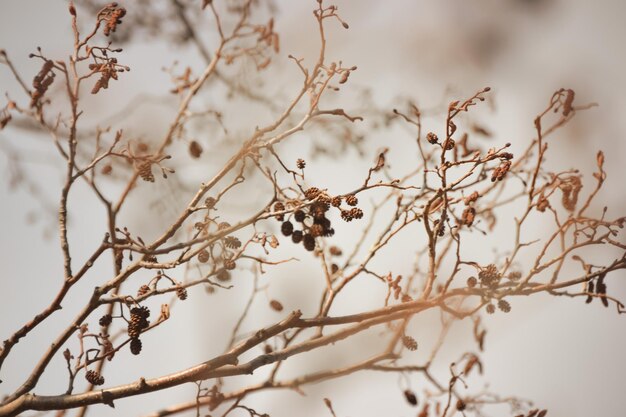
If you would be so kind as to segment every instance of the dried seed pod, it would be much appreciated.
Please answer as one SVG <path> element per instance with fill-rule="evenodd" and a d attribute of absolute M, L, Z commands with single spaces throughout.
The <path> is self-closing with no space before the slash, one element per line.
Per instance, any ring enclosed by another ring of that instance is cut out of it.
<path fill-rule="evenodd" d="M 448 138 L 445 142 L 445 150 L 452 150 L 455 146 L 456 143 L 455 142 L 452 138 Z"/>
<path fill-rule="evenodd" d="M 104 32 L 105 36 L 109 36 L 111 33 L 116 31 L 118 25 L 122 23 L 121 19 L 125 16 L 126 12 L 124 8 L 117 7 L 117 3 L 113 2 L 115 3 L 111 3 L 101 10 L 98 17 L 100 19 L 105 21 Z"/>
<path fill-rule="evenodd" d="M 303 169 L 306 167 L 306 163 L 304 159 L 299 158 L 296 162 L 297 167 L 302 170 Z"/>
<path fill-rule="evenodd" d="M 207 197 L 205 200 L 205 207 L 210 210 L 214 208 L 217 201 L 214 197 Z"/>
<path fill-rule="evenodd" d="M 588 304 L 592 302 L 594 297 L 590 294 L 593 294 L 594 292 L 594 282 L 592 281 L 588 281 L 587 286 L 587 291 L 589 294 L 585 302 Z"/>
<path fill-rule="evenodd" d="M 305 220 L 306 216 L 306 215 L 303 210 L 302 210 L 299 209 L 294 212 L 294 220 L 298 222 L 302 222 Z"/>
<path fill-rule="evenodd" d="M 293 243 L 297 244 L 301 242 L 303 238 L 303 232 L 299 230 L 295 230 L 291 235 Z"/>
<path fill-rule="evenodd" d="M 477 191 L 473 191 L 468 197 L 464 198 L 464 203 L 467 207 L 468 206 L 476 201 L 480 196 L 478 192 Z"/>
<path fill-rule="evenodd" d="M 55 74 L 52 70 L 54 66 L 53 62 L 50 60 L 45 60 L 44 64 L 38 74 L 34 77 L 33 82 L 33 90 L 31 93 L 31 98 L 30 107 L 37 107 L 41 105 L 41 100 L 54 80 Z"/>
<path fill-rule="evenodd" d="M 569 176 L 571 177 L 564 178 L 559 186 L 559 187 L 562 192 L 562 203 L 563 207 L 570 211 L 574 211 L 576 207 L 578 200 L 579 193 L 582 188 L 582 183 L 580 177 L 576 176 Z"/>
<path fill-rule="evenodd" d="M 351 216 L 355 219 L 361 219 L 363 216 L 363 211 L 359 208 L 355 207 L 350 210 L 350 212 Z"/>
<path fill-rule="evenodd" d="M 285 209 L 285 207 L 283 203 L 281 202 L 276 202 L 274 205 L 273 209 L 275 212 L 284 211 Z M 274 217 L 279 221 L 283 221 L 284 219 L 284 214 L 278 214 Z"/>
<path fill-rule="evenodd" d="M 210 254 L 207 250 L 203 249 L 198 253 L 197 258 L 199 262 L 204 263 L 208 262 L 210 258 Z"/>
<path fill-rule="evenodd" d="M 132 338 L 130 342 L 130 350 L 133 355 L 139 355 L 142 349 L 142 343 L 140 339 L 138 338 Z"/>
<path fill-rule="evenodd" d="M 508 278 L 512 281 L 517 281 L 522 278 L 521 277 L 522 275 L 520 271 L 513 271 L 509 273 Z"/>
<path fill-rule="evenodd" d="M 331 199 L 331 205 L 334 207 L 340 207 L 342 200 L 341 196 L 336 196 Z"/>
<path fill-rule="evenodd" d="M 136 307 L 131 309 L 130 314 L 130 319 L 128 325 L 127 330 L 129 337 L 134 338 L 138 337 L 142 330 L 149 326 L 149 321 L 147 320 L 150 314 L 150 312 L 148 308 L 144 306 L 140 307 Z"/>
<path fill-rule="evenodd" d="M 600 275 L 596 283 L 596 294 L 600 296 L 601 301 L 604 306 L 607 307 L 609 306 L 608 301 L 607 297 L 606 299 L 607 288 L 606 283 L 605 285 L 604 280 L 606 273 L 602 273 L 604 274 Z"/>
<path fill-rule="evenodd" d="M 486 307 L 486 312 L 489 314 L 493 314 L 495 311 L 495 306 L 492 304 L 488 304 Z"/>
<path fill-rule="evenodd" d="M 437 135 L 432 132 L 429 132 L 426 136 L 427 141 L 431 144 L 435 144 L 438 143 L 439 140 Z"/>
<path fill-rule="evenodd" d="M 319 196 L 321 192 L 321 191 L 319 188 L 315 187 L 311 187 L 304 192 L 305 196 L 308 200 L 312 200 Z"/>
<path fill-rule="evenodd" d="M 150 315 L 150 311 L 148 307 L 145 306 L 142 306 L 131 309 L 131 316 L 135 315 L 139 317 L 144 320 L 148 319 Z"/>
<path fill-rule="evenodd" d="M 236 264 L 234 260 L 228 259 L 226 260 L 224 260 L 224 268 L 227 270 L 233 270 L 236 268 Z"/>
<path fill-rule="evenodd" d="M 418 346 L 417 342 L 415 339 L 410 336 L 406 335 L 402 336 L 402 340 L 404 347 L 411 351 L 413 351 L 417 350 Z"/>
<path fill-rule="evenodd" d="M 504 312 L 507 313 L 511 311 L 511 307 L 508 301 L 504 300 L 505 299 L 500 299 L 497 304 L 499 309 Z"/>
<path fill-rule="evenodd" d="M 324 227 L 322 225 L 318 224 L 313 224 L 310 228 L 309 233 L 310 231 L 311 236 L 315 237 L 319 237 L 323 235 L 325 231 Z"/>
<path fill-rule="evenodd" d="M 326 194 L 322 193 L 320 193 L 319 197 L 318 195 L 318 200 L 320 203 L 324 203 L 326 205 L 327 209 L 331 206 L 330 205 L 332 198 Z"/>
<path fill-rule="evenodd" d="M 404 394 L 406 400 L 409 404 L 413 406 L 417 406 L 418 403 L 417 398 L 414 392 L 408 389 L 406 390 L 405 390 L 403 394 Z"/>
<path fill-rule="evenodd" d="M 149 146 L 147 143 L 143 142 L 139 142 L 137 146 L 137 151 L 141 153 L 147 153 L 149 150 Z"/>
<path fill-rule="evenodd" d="M 471 288 L 474 288 L 477 284 L 478 282 L 476 277 L 472 276 L 467 279 L 467 286 Z"/>
<path fill-rule="evenodd" d="M 224 238 L 224 245 L 228 248 L 233 249 L 237 249 L 241 247 L 242 245 L 241 241 L 237 238 L 233 236 L 228 236 Z"/>
<path fill-rule="evenodd" d="M 544 195 L 543 192 L 539 197 L 536 206 L 537 211 L 541 212 L 545 212 L 546 209 L 550 207 L 550 204 L 548 200 Z"/>
<path fill-rule="evenodd" d="M 342 249 L 336 246 L 331 246 L 329 249 L 330 254 L 333 256 L 341 256 L 342 254 Z"/>
<path fill-rule="evenodd" d="M 466 404 L 464 400 L 460 399 L 458 399 L 456 403 L 456 409 L 460 411 L 462 411 L 466 409 Z"/>
<path fill-rule="evenodd" d="M 100 326 L 104 327 L 109 326 L 112 322 L 112 316 L 109 314 L 104 314 L 99 320 L 99 322 Z"/>
<path fill-rule="evenodd" d="M 137 297 L 141 297 L 150 292 L 150 288 L 149 286 L 144 284 L 138 289 L 137 293 Z"/>
<path fill-rule="evenodd" d="M 286 221 L 282 223 L 281 228 L 281 233 L 285 236 L 289 236 L 292 234 L 294 229 L 293 225 L 290 221 Z"/>
<path fill-rule="evenodd" d="M 326 212 L 329 210 L 329 203 L 321 202 L 322 201 L 317 201 L 312 204 L 309 208 L 309 212 L 311 216 L 312 216 L 316 219 L 320 219 L 324 217 Z"/>
<path fill-rule="evenodd" d="M 479 272 L 478 276 L 482 285 L 488 287 L 493 288 L 497 286 L 501 278 L 501 276 L 495 264 L 490 264 L 484 268 Z"/>
<path fill-rule="evenodd" d="M 107 164 L 103 166 L 100 172 L 101 172 L 102 175 L 109 175 L 111 174 L 113 169 L 111 164 Z"/>
<path fill-rule="evenodd" d="M 482 374 L 482 364 L 479 359 L 476 355 L 472 354 L 466 364 L 463 371 L 463 374 L 467 376 L 472 370 L 477 364 L 480 374 Z"/>
<path fill-rule="evenodd" d="M 306 250 L 309 251 L 313 251 L 315 248 L 315 240 L 313 236 L 312 235 L 307 233 L 303 237 L 303 244 Z"/>
<path fill-rule="evenodd" d="M 352 206 L 356 206 L 358 203 L 358 199 L 355 195 L 351 194 L 351 195 L 346 196 L 345 200 L 348 205 Z"/>
<path fill-rule="evenodd" d="M 222 269 L 217 273 L 216 278 L 220 281 L 224 282 L 229 281 L 231 280 L 231 276 L 230 272 L 224 269 Z"/>
<path fill-rule="evenodd" d="M 506 160 L 506 161 L 501 162 L 499 166 L 495 169 L 494 170 L 491 177 L 491 181 L 493 182 L 498 181 L 502 181 L 512 165 L 510 161 Z"/>
<path fill-rule="evenodd" d="M 137 172 L 137 173 L 144 181 L 149 182 L 154 182 L 155 180 L 154 174 L 152 172 L 152 163 L 149 161 L 145 161 L 137 164 L 135 168 Z"/>
<path fill-rule="evenodd" d="M 189 152 L 192 157 L 196 159 L 200 157 L 203 151 L 202 146 L 196 141 L 194 140 L 190 142 L 189 147 Z"/>
<path fill-rule="evenodd" d="M 104 377 L 94 370 L 88 370 L 85 375 L 85 379 L 90 383 L 95 386 L 104 385 L 105 381 Z"/>
<path fill-rule="evenodd" d="M 467 226 L 471 226 L 474 223 L 476 211 L 474 207 L 467 207 L 463 212 L 461 218 L 461 223 Z"/>
<path fill-rule="evenodd" d="M 180 299 L 182 301 L 186 300 L 188 297 L 188 293 L 186 288 L 182 287 L 178 287 L 176 290 L 176 294 L 179 300 Z"/>
<path fill-rule="evenodd" d="M 573 106 L 572 105 L 575 97 L 575 93 L 572 89 L 567 89 L 566 92 L 566 97 L 563 103 L 563 116 L 567 117 L 572 111 L 573 110 Z"/>
<path fill-rule="evenodd" d="M 283 306 L 279 301 L 275 300 L 271 300 L 270 303 L 270 307 L 275 311 L 280 312 L 283 310 Z"/>

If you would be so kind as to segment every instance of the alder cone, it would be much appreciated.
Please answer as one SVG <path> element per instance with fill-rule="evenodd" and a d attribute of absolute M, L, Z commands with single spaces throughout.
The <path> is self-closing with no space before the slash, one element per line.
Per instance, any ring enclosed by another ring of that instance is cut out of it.
<path fill-rule="evenodd" d="M 142 349 L 142 343 L 140 339 L 136 337 L 137 338 L 132 338 L 130 344 L 130 350 L 133 355 L 139 355 Z"/>
<path fill-rule="evenodd" d="M 95 386 L 99 386 L 104 384 L 106 382 L 105 381 L 104 377 L 94 370 L 88 370 L 85 375 L 85 379 L 90 383 Z"/>

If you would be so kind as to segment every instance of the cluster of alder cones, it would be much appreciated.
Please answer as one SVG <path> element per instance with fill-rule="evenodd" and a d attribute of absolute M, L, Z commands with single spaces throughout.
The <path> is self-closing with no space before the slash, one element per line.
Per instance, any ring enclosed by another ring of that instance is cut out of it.
<path fill-rule="evenodd" d="M 307 189 L 304 193 L 306 199 L 313 202 L 306 208 L 301 208 L 297 209 L 286 219 L 284 214 L 278 214 L 275 216 L 277 220 L 282 222 L 281 227 L 281 231 L 284 236 L 291 236 L 293 243 L 297 244 L 302 243 L 306 250 L 311 251 L 315 250 L 315 238 L 320 237 L 330 237 L 334 235 L 335 231 L 330 220 L 327 216 L 331 206 L 339 209 L 343 220 L 348 222 L 354 219 L 359 219 L 363 217 L 363 212 L 360 208 L 355 207 L 358 203 L 358 199 L 355 195 L 339 196 L 331 197 L 321 190 L 316 187 L 312 187 Z M 275 212 L 280 212 L 285 210 L 285 204 L 279 201 L 274 204 L 273 208 Z M 349 209 L 341 209 L 342 201 L 352 208 Z"/>

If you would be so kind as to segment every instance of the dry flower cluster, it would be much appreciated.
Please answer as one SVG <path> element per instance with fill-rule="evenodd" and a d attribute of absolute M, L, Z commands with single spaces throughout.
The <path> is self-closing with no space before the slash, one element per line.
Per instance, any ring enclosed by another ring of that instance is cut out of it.
<path fill-rule="evenodd" d="M 313 63 L 289 56 L 302 76 L 302 86 L 283 109 L 236 83 L 222 69 L 246 61 L 258 71 L 267 71 L 280 48 L 273 20 L 256 23 L 254 1 L 208 1 L 186 4 L 173 0 L 173 13 L 187 29 L 186 38 L 196 44 L 207 65 L 200 71 L 170 69 L 174 86 L 167 87 L 180 101 L 169 128 L 157 144 L 147 144 L 130 137 L 121 129 L 99 128 L 93 133 L 81 123 L 83 91 L 105 95 L 130 68 L 122 64 L 124 55 L 112 42 L 125 25 L 141 25 L 126 14 L 135 4 L 110 3 L 91 16 L 70 3 L 69 14 L 75 42 L 68 60 L 49 56 L 40 48 L 30 56 L 42 65 L 36 74 L 19 74 L 5 50 L 0 51 L 2 67 L 12 72 L 24 94 L 8 98 L 0 113 L 0 126 L 5 130 L 18 120 L 47 132 L 65 167 L 65 182 L 59 194 L 57 229 L 63 260 L 61 286 L 49 305 L 4 337 L 0 352 L 0 369 L 18 342 L 28 343 L 30 334 L 58 311 L 75 285 L 90 276 L 93 265 L 109 255 L 112 273 L 99 282 L 67 327 L 51 342 L 15 391 L 7 393 L 0 405 L 0 416 L 12 416 L 28 410 L 44 411 L 78 409 L 82 417 L 93 404 L 113 405 L 123 399 L 188 383 L 197 384 L 197 397 L 154 413 L 160 417 L 190 410 L 224 416 L 241 409 L 251 416 L 266 416 L 244 404 L 254 393 L 283 388 L 299 391 L 304 385 L 365 370 L 424 375 L 421 389 L 399 388 L 400 395 L 422 417 L 481 414 L 485 404 L 506 403 L 520 416 L 543 417 L 548 413 L 524 401 L 483 392 L 471 394 L 465 379 L 470 373 L 482 373 L 481 353 L 486 335 L 480 315 L 511 312 L 517 297 L 543 293 L 599 302 L 623 314 L 625 305 L 611 295 L 607 282 L 615 272 L 626 268 L 626 247 L 622 230 L 626 219 L 605 209 L 599 217 L 591 214 L 593 201 L 607 178 L 603 152 L 598 152 L 592 187 L 577 170 L 550 172 L 545 169 L 549 136 L 589 106 L 576 103 L 574 90 L 558 89 L 534 120 L 536 135 L 521 154 L 512 155 L 506 143 L 485 150 L 469 136 L 462 119 L 491 94 L 489 87 L 480 89 L 473 96 L 449 103 L 440 132 L 423 132 L 421 110 L 413 104 L 384 113 L 385 124 L 401 123 L 413 130 L 418 157 L 413 170 L 402 176 L 390 176 L 387 148 L 380 151 L 358 185 L 341 193 L 329 193 L 327 184 L 309 184 L 305 174 L 312 161 L 283 159 L 280 144 L 312 125 L 338 125 L 347 131 L 364 119 L 341 108 L 326 107 L 323 97 L 344 87 L 355 68 L 326 58 L 326 26 L 349 28 L 336 7 L 318 0 L 314 12 L 319 38 L 319 56 Z M 223 116 L 213 109 L 197 111 L 194 100 L 211 79 L 218 79 L 235 94 L 266 104 L 276 114 L 273 122 L 256 127 L 213 176 L 204 180 L 172 223 L 163 226 L 157 238 L 146 240 L 120 223 L 119 215 L 133 193 L 145 187 L 163 187 L 176 176 L 176 159 L 169 150 L 178 143 L 187 143 L 189 155 L 198 160 L 210 143 L 191 137 L 189 125 L 194 117 L 207 117 L 220 126 Z M 168 300 L 207 297 L 219 290 L 237 291 L 237 273 L 245 268 L 255 271 L 255 289 L 223 353 L 183 370 L 151 379 L 140 375 L 123 385 L 108 385 L 107 368 L 115 366 L 116 354 L 125 348 L 137 356 L 150 347 L 143 336 L 149 332 L 168 332 L 163 325 L 176 311 Z M 282 301 L 270 298 L 268 307 L 285 317 L 248 335 L 241 332 L 240 325 L 251 313 L 252 302 L 261 292 L 257 285 L 258 276 L 281 263 L 271 252 L 290 241 L 319 261 L 319 279 L 324 282 L 317 313 L 306 317 L 301 311 L 286 311 Z M 292 357 L 347 340 L 376 326 L 384 331 L 386 349 L 349 365 L 290 378 L 280 376 L 281 365 Z M 104 206 L 107 232 L 95 245 L 90 258 L 79 263 L 73 257 L 68 231 L 72 191 L 79 182 L 85 183 Z M 515 203 L 525 206 L 506 242 L 497 243 L 504 254 L 484 264 L 465 257 L 463 248 L 467 241 L 489 238 L 508 206 Z M 453 321 L 463 319 L 472 326 L 477 347 L 449 365 L 449 378 L 441 380 L 430 371 Z M 264 179 L 274 192 L 249 216 L 227 221 L 219 210 L 227 196 L 236 195 L 240 185 L 254 174 Z M 417 234 L 414 269 L 409 275 L 377 270 L 372 261 L 405 229 Z M 406 351 L 420 350 L 421 342 L 407 332 L 410 319 L 431 309 L 441 313 L 441 328 L 435 348 L 420 365 L 406 360 Z M 343 315 L 332 314 L 335 303 L 358 280 L 375 280 L 380 286 L 380 307 Z M 66 361 L 68 374 L 66 388 L 53 396 L 35 395 L 38 384 L 52 361 Z M 217 41 L 211 52 L 202 43 L 188 17 L 191 12 L 212 15 Z M 261 367 L 272 368 L 268 379 L 260 383 L 237 386 L 226 383 L 231 376 L 246 375 Z M 526 241 L 525 232 L 539 216 L 550 221 L 552 229 L 545 240 Z M 602 245 L 620 254 L 601 264 L 585 258 L 584 248 Z M 353 247 L 340 247 L 332 240 L 341 221 L 354 231 Z M 120 194 L 112 195 L 102 185 L 112 182 L 123 183 Z M 567 262 L 580 266 L 576 277 L 562 273 Z M 368 205 L 370 191 L 384 191 L 383 197 Z M 87 390 L 75 392 L 77 377 L 88 382 Z M 535 251 L 533 264 L 518 262 L 529 251 Z M 336 415 L 330 399 L 324 400 L 330 414 Z M 82 33 L 78 26 L 91 22 L 91 30 Z M 347 141 L 356 143 L 356 134 L 349 133 Z M 52 92 L 55 83 L 64 87 Z"/>

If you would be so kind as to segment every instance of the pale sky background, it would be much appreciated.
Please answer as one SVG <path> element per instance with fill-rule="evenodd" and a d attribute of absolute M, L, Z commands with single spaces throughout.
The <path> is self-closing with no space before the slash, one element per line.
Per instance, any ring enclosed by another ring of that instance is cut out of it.
<path fill-rule="evenodd" d="M 589 175 L 594 168 L 596 150 L 604 149 L 609 180 L 600 197 L 615 217 L 624 213 L 626 201 L 622 178 L 626 178 L 626 120 L 621 113 L 626 106 L 624 3 L 616 0 L 418 0 L 411 1 L 337 0 L 341 16 L 351 25 L 348 31 L 335 24 L 329 30 L 329 57 L 357 67 L 346 88 L 345 110 L 361 103 L 350 101 L 350 88 L 371 87 L 377 106 L 391 110 L 410 98 L 426 109 L 463 97 L 489 84 L 493 89 L 493 102 L 472 110 L 474 115 L 494 132 L 493 143 L 511 142 L 515 153 L 533 137 L 533 119 L 558 87 L 574 88 L 581 103 L 595 101 L 601 106 L 577 116 L 578 120 L 550 142 L 550 167 L 555 170 L 577 167 Z M 623 381 L 626 370 L 626 336 L 624 318 L 595 302 L 587 306 L 581 300 L 541 297 L 531 300 L 513 299 L 513 312 L 484 318 L 488 334 L 484 359 L 485 378 L 469 378 L 471 391 L 479 391 L 486 380 L 494 393 L 530 399 L 553 416 L 582 417 L 594 416 L 615 417 L 624 416 Z M 9 129 L 0 132 L 0 222 L 0 261 L 4 267 L 0 281 L 0 340 L 49 303 L 60 283 L 61 263 L 55 229 L 50 240 L 42 237 L 53 220 L 60 181 L 59 159 L 49 141 Z M 228 332 L 249 294 L 249 272 L 240 272 L 236 298 L 225 292 L 207 298 L 202 290 L 191 292 L 189 301 L 177 304 L 171 321 L 144 339 L 144 350 L 138 358 L 122 352 L 106 369 L 107 387 L 175 371 L 200 362 L 223 350 Z M 396 376 L 362 372 L 338 381 L 305 387 L 306 397 L 283 390 L 252 396 L 244 403 L 273 417 L 329 415 L 321 398 L 332 398 L 338 417 L 411 416 L 418 413 L 403 400 L 401 391 L 408 385 L 419 392 L 425 381 L 417 375 L 408 382 Z M 29 81 L 38 68 L 26 55 L 40 45 L 50 57 L 65 57 L 71 44 L 66 1 L 0 1 L 0 43 Z M 165 94 L 171 86 L 161 68 L 176 60 L 199 69 L 202 65 L 194 49 L 144 39 L 125 49 L 122 60 L 133 69 L 110 87 L 106 96 L 87 97 L 93 123 L 114 113 L 139 93 Z M 297 89 L 300 76 L 285 55 L 313 57 L 318 43 L 311 11 L 315 0 L 277 1 L 276 31 L 281 35 L 281 58 L 268 71 L 278 75 L 265 79 L 267 90 L 281 99 Z M 377 148 L 396 144 L 389 158 L 399 166 L 411 165 L 414 154 L 409 130 L 399 128 L 367 137 L 364 162 L 351 150 L 334 161 L 308 159 L 307 178 L 337 191 L 353 188 L 363 180 L 358 169 L 367 169 Z M 98 278 L 96 273 L 80 285 L 47 327 L 41 328 L 15 347 L 0 374 L 0 397 L 11 391 L 24 380 L 31 364 L 75 312 Z M 282 300 L 286 311 L 299 308 L 312 313 L 322 284 L 310 256 L 286 242 L 276 256 L 296 256 L 303 261 L 273 268 L 268 296 Z M 81 183 L 70 197 L 74 208 L 70 236 L 77 260 L 89 255 L 101 237 L 103 212 Z M 132 399 L 116 401 L 116 409 L 95 405 L 89 416 L 144 415 L 165 405 L 194 399 L 193 384 Z M 294 359 L 285 376 L 357 359 L 376 344 L 376 333 L 358 339 L 360 346 L 338 345 L 328 350 Z M 174 113 L 173 106 L 150 102 L 129 116 L 129 133 L 142 138 L 161 137 Z M 30 155 L 24 165 L 48 202 L 43 206 L 23 187 L 9 189 L 12 157 L 6 153 L 5 143 Z M 121 213 L 123 223 L 143 234 L 155 233 L 155 217 L 145 215 L 156 207 L 139 204 L 154 200 L 148 192 L 139 190 L 135 208 Z M 447 365 L 469 346 L 471 323 L 457 323 L 437 368 L 444 376 Z M 64 362 L 56 359 L 36 390 L 40 394 L 55 394 L 65 390 Z M 411 330 L 420 344 L 415 360 L 423 361 L 432 342 L 433 317 L 413 321 Z M 301 134 L 280 150 L 288 161 L 308 154 L 310 135 Z M 254 315 L 244 328 L 252 330 L 283 317 L 263 308 L 264 294 Z M 266 119 L 266 113 L 241 112 L 241 123 L 233 126 L 234 136 L 241 135 Z M 353 312 L 374 299 L 367 283 L 359 287 L 363 305 L 346 303 L 335 314 Z M 621 272 L 608 281 L 609 293 L 626 300 L 625 274 Z M 208 174 L 201 168 L 185 167 L 178 172 L 187 186 L 200 181 Z M 384 262 L 408 271 L 412 261 L 391 250 Z M 19 92 L 5 67 L 0 67 L 0 91 Z M 333 241 L 347 245 L 357 226 L 341 227 Z M 164 197 L 165 217 L 179 206 L 174 193 Z M 237 216 L 249 200 L 234 204 L 225 215 Z M 426 120 L 427 128 L 436 129 L 444 123 L 440 117 Z M 266 201 L 262 191 L 250 189 L 248 199 Z M 397 245 L 409 247 L 415 237 L 407 234 Z M 219 98 L 208 95 L 202 100 L 217 107 Z M 108 266 L 96 264 L 94 272 L 109 274 Z M 218 156 L 207 155 L 208 168 Z M 510 415 L 500 408 L 491 415 Z M 131 0 L 121 3 L 131 10 Z"/>

